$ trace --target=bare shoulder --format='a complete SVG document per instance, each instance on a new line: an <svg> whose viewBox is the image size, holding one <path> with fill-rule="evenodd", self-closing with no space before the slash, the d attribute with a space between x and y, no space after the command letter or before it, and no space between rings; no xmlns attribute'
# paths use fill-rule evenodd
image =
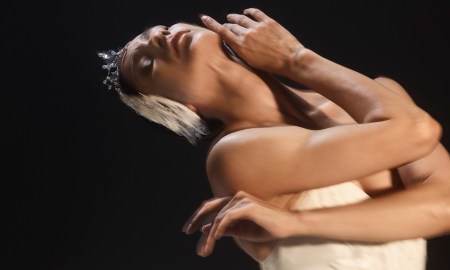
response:
<svg viewBox="0 0 450 270"><path fill-rule="evenodd" d="M207 160L214 161L219 158L227 157L231 157L235 158L241 156L244 154L256 154L266 150L282 149L285 146L293 147L289 142L291 138L297 141L304 135L305 137L309 134L311 130L296 126L277 126L275 127L267 127L251 128L238 131L229 134L220 139L211 149ZM256 157L252 155L252 159Z"/></svg>
<svg viewBox="0 0 450 270"><path fill-rule="evenodd" d="M292 141L300 143L302 136L307 136L309 130L294 126L280 126L274 127L253 128L238 131L227 135L218 141L211 149L207 158L207 172L211 186L215 195L226 195L233 194L240 190L251 192L252 194L264 196L273 191L266 181L273 181L275 175L283 168L278 165L280 160L287 159L294 151L296 147ZM267 193L265 188L268 188Z"/></svg>

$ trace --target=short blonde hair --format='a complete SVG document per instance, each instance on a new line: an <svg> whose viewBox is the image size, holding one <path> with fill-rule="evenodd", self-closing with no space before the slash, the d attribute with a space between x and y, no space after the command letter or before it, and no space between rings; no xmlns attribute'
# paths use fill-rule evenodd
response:
<svg viewBox="0 0 450 270"><path fill-rule="evenodd" d="M149 120L165 127L177 134L186 138L191 144L195 144L202 138L210 133L209 129L205 121L197 114L182 104L178 102L156 95L145 95L141 93L135 94L126 94L121 91L117 91L121 100L138 114Z"/></svg>

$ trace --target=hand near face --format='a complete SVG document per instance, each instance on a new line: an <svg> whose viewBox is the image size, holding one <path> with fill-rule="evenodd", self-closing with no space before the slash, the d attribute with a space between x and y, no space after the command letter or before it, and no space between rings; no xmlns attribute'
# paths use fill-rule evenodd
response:
<svg viewBox="0 0 450 270"><path fill-rule="evenodd" d="M226 197L209 200L202 204L186 223L182 230L187 234L191 234L200 229L202 234L197 246L197 253L201 256L206 257L212 253L215 245L215 241L224 236L234 237L253 242L266 242L284 238L295 235L299 225L295 222L297 212L295 212L277 207L267 202L261 200L247 193L240 191L233 197Z"/></svg>
<svg viewBox="0 0 450 270"><path fill-rule="evenodd" d="M276 75L286 76L289 71L292 60L305 48L292 34L277 22L258 9L254 8L245 9L243 14L229 14L227 18L229 22L222 25L212 18L202 14L201 19L205 26L216 33L245 61L253 68L265 71Z"/></svg>

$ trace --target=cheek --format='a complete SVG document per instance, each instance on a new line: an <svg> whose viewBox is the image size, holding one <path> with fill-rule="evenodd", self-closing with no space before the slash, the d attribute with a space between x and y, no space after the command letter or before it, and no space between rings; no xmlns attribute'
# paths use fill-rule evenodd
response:
<svg viewBox="0 0 450 270"><path fill-rule="evenodd" d="M183 70L176 67L172 67L167 69L155 69L155 72L153 74L153 79L151 83L149 83L153 93L176 101L181 102L183 97L183 89L186 88L186 82L188 81L185 73Z"/></svg>
<svg viewBox="0 0 450 270"><path fill-rule="evenodd" d="M190 44L189 49L191 56L203 54L210 55L222 51L222 41L220 37L215 33L211 31L202 31L196 33L192 38Z"/></svg>

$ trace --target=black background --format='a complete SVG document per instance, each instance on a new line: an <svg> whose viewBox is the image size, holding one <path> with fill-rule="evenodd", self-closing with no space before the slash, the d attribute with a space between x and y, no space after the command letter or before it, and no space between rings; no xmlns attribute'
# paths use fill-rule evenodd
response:
<svg viewBox="0 0 450 270"><path fill-rule="evenodd" d="M385 75L396 79L406 87L417 103L441 122L444 128L443 144L449 149L449 55L449 5L443 1L280 1L101 1L74 1L20 2L4 1L0 4L2 48L2 86L4 117L3 138L3 220L7 251L1 261L2 269L93 270L186 269L258 269L257 264L244 254L228 239L221 240L212 256L203 259L194 253L198 235L186 236L180 231L183 223L200 203L211 196L203 165L207 144L193 146L138 117L120 102L114 92L108 91L102 83L105 73L96 54L100 50L115 49L123 45L147 26L185 21L199 23L198 13L208 14L223 22L226 14L254 6L262 9L296 35L304 45L332 60L370 76ZM429 270L450 269L450 237L440 237L429 241Z"/></svg>

